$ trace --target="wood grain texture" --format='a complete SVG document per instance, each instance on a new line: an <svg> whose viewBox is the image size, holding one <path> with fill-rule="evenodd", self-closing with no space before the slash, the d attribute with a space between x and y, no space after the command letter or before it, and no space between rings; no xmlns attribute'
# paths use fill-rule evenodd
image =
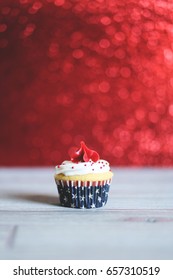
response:
<svg viewBox="0 0 173 280"><path fill-rule="evenodd" d="M107 205L102 208L96 209L77 209L65 208L60 206L56 187L53 177L53 168L0 168L0 259L173 259L173 169L137 169L133 168L113 169L114 176Z"/></svg>

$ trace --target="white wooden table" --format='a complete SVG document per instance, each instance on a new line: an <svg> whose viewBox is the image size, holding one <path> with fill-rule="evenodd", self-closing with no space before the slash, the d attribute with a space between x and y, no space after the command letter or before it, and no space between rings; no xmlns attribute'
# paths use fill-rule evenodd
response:
<svg viewBox="0 0 173 280"><path fill-rule="evenodd" d="M173 259L173 169L120 169L116 168L113 170L115 174L111 188L107 205L102 208L94 209L74 209L61 207L59 204L57 190L53 178L54 168L0 168L0 259Z"/></svg>

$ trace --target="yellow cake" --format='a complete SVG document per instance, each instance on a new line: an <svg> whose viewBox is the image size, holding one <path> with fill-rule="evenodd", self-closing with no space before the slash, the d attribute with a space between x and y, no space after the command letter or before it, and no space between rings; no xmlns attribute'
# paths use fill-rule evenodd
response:
<svg viewBox="0 0 173 280"><path fill-rule="evenodd" d="M59 174L55 174L55 180L70 180L77 181L75 180L84 181L94 181L107 180L111 178L112 178L113 174L111 171L107 171L109 172L99 173L92 174L92 173L81 175L77 175L65 176L65 175L61 173Z"/></svg>

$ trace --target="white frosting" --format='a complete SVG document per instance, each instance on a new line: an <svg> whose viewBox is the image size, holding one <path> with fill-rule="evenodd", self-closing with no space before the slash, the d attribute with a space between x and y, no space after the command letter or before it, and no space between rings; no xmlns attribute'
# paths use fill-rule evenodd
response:
<svg viewBox="0 0 173 280"><path fill-rule="evenodd" d="M95 173L101 173L110 171L110 167L108 162L100 159L96 162L94 162L91 160L88 162L84 162L74 163L71 161L65 161L61 163L63 164L55 166L56 172L56 174L63 174L66 176L82 175L86 174Z"/></svg>

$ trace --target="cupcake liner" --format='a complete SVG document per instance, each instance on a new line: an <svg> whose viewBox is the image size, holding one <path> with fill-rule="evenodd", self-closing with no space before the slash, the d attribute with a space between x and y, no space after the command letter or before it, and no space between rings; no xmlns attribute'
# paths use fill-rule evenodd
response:
<svg viewBox="0 0 173 280"><path fill-rule="evenodd" d="M111 181L111 179L103 181L96 181L92 182L88 181L82 182L84 181L71 181L55 180L56 182L60 198L60 202L62 206L76 208L98 208L103 206L107 203L109 190Z"/></svg>

